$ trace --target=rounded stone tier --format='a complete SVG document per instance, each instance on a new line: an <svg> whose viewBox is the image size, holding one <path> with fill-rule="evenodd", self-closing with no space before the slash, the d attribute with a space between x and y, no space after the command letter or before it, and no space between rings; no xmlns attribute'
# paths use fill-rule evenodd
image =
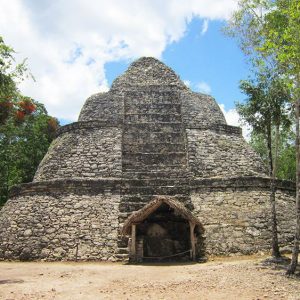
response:
<svg viewBox="0 0 300 300"><path fill-rule="evenodd" d="M106 93L100 93L93 95L87 99L82 109L79 117L79 121L101 120L110 124L114 124L123 120L124 112L124 99L132 96L132 91L144 91L140 95L140 103L136 105L145 104L150 106L149 99L145 96L152 91L163 91L167 92L174 91L179 94L181 107L174 107L174 110L182 115L182 120L187 128L192 128L202 126L212 126L216 124L227 124L224 116L214 98L208 95L197 93L192 91L183 83L175 72L164 64L156 59L151 57L144 57L131 64L127 71L113 82L111 90ZM163 104L162 100L157 102L155 107L151 107L154 113L160 112L161 114L168 113L169 105L174 105L171 101Z"/></svg>
<svg viewBox="0 0 300 300"><path fill-rule="evenodd" d="M120 238L119 231L122 227L121 214L123 204L122 186L131 183L112 180L62 180L54 180L50 182L40 182L23 184L12 189L10 199L0 212L0 260L4 259L31 260L37 259L52 260L120 260L127 257L123 248L119 249ZM206 254L231 254L229 253L248 254L263 251L268 251L271 239L271 233L269 221L269 212L270 180L266 178L250 177L226 179L204 179L191 182L191 202L193 209L193 213L204 225L206 232ZM295 218L294 201L295 185L291 182L277 180L276 185L277 189L276 193L278 217L278 230L281 249L287 251L291 249L294 235L294 226L293 222ZM144 206L140 203L136 203L140 205L137 210Z"/></svg>
<svg viewBox="0 0 300 300"><path fill-rule="evenodd" d="M266 176L266 172L259 157L248 145L243 139L240 128L227 125L223 113L215 100L211 96L193 92L181 81L174 71L161 62L154 58L144 57L132 63L126 72L115 80L110 91L93 95L87 99L81 111L78 122L64 126L59 130L57 139L53 142L47 154L41 163L35 176L34 181L70 178L96 179L105 178L140 178L172 176L186 178L191 176L197 178L247 176Z"/></svg>
<svg viewBox="0 0 300 300"><path fill-rule="evenodd" d="M77 127L57 137L52 143L47 153L41 162L35 175L34 181L52 180L62 178L103 178L120 177L122 172L121 159L122 155L121 148L122 130L116 127L109 128L89 127L85 128Z"/></svg>
<svg viewBox="0 0 300 300"><path fill-rule="evenodd" d="M172 70L154 58L141 58L132 64L124 74L115 80L109 92L93 95L85 103L80 114L79 121L60 128L46 155L40 164L33 182L12 188L10 198L0 212L0 259L90 260L123 260L128 258L128 238L121 235L121 228L132 213L141 211L160 196L170 197L183 205L204 227L206 234L205 244L202 235L192 238L189 232L178 230L173 214L163 207L156 216L161 224L161 213L165 214L164 225L173 232L181 232L172 245L172 254L179 253L173 246L189 238L196 258L201 258L203 254L246 254L269 250L271 242L270 217L270 182L260 158L243 139L240 128L227 125L224 116L215 100L210 96L192 92ZM279 241L284 250L289 250L293 241L295 210L295 184L283 181L276 181L276 201ZM149 218L139 227L145 234L146 223L154 219ZM169 244L170 238L162 238L164 247Z"/></svg>
<svg viewBox="0 0 300 300"><path fill-rule="evenodd" d="M131 64L126 72L114 80L111 89L118 91L131 90L137 87L142 86L164 86L173 87L177 89L185 90L187 89L186 85L182 82L177 74L170 68L160 61L152 57L142 57Z"/></svg>
<svg viewBox="0 0 300 300"><path fill-rule="evenodd" d="M78 121L86 121L99 120L108 124L113 124L121 122L123 118L123 98L110 92L105 93L98 93L91 96L87 99L84 105L81 110Z"/></svg>

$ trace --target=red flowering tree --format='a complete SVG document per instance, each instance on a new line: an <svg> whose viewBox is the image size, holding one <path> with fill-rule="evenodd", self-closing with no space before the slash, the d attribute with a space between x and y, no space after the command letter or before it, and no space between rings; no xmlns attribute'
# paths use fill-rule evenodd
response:
<svg viewBox="0 0 300 300"><path fill-rule="evenodd" d="M24 60L21 64L15 64L13 55L15 51L5 44L0 36L0 206L6 201L11 187L16 184L31 181L39 163L45 154L52 140L59 125L56 119L48 115L44 106L40 103L28 97L22 96L17 87L18 83L24 79L24 73L26 78L27 67Z"/></svg>

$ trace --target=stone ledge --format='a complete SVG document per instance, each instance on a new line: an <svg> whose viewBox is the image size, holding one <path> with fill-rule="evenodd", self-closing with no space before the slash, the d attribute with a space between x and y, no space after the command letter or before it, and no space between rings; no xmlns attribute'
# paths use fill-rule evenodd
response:
<svg viewBox="0 0 300 300"><path fill-rule="evenodd" d="M119 128L129 126L121 122L115 121L106 121L95 120L91 121L84 121L74 122L70 124L65 125L61 127L57 130L56 137L57 137L67 132L80 129L102 128L115 127ZM183 127L186 129L209 130L217 132L217 133L226 134L242 135L242 129L239 127L228 125L222 124L218 124L206 126L190 126L183 123ZM156 124L152 122L137 124L133 123L132 125L137 126L137 125L142 127L149 126L153 126ZM161 124L176 125L181 124L179 123L169 122Z"/></svg>
<svg viewBox="0 0 300 300"><path fill-rule="evenodd" d="M43 181L20 184L13 187L10 192L10 197L28 194L51 193L76 193L80 194L85 193L89 194L110 193L120 193L122 188L135 187L146 187L150 188L154 186L164 188L168 187L172 189L177 188L181 188L193 190L204 188L250 188L258 189L262 188L266 189L270 189L270 179L261 177L249 176L250 177L216 178L195 179L188 182L188 178L176 179L122 179L118 178L98 179L60 179L48 181ZM295 182L284 180L276 180L276 187L277 189L295 192Z"/></svg>
<svg viewBox="0 0 300 300"><path fill-rule="evenodd" d="M246 176L244 177L222 178L202 178L191 180L190 185L191 189L204 188L208 187L209 188L245 188L249 187L260 188L270 188L270 178L266 177ZM289 190L293 192L296 192L295 182L290 181L286 180L282 180L276 179L275 183L277 189L285 190Z"/></svg>
<svg viewBox="0 0 300 300"><path fill-rule="evenodd" d="M223 124L213 124L215 125L204 126L206 125L200 126L189 126L185 128L188 129L192 129L205 130L209 130L214 131L218 133L232 135L230 134L238 135L242 136L242 129L239 127Z"/></svg>
<svg viewBox="0 0 300 300"><path fill-rule="evenodd" d="M65 125L61 127L57 130L56 137L60 136L60 135L70 131L81 129L101 128L112 127L120 127L120 124L122 123L115 121L106 121L95 120L91 121L83 121L75 122Z"/></svg>
<svg viewBox="0 0 300 300"><path fill-rule="evenodd" d="M88 192L88 194L111 193L120 193L120 186L121 180L117 178L113 179L99 179L95 180L91 179L86 180L82 179L59 179L48 181L41 181L21 184L15 186L11 189L9 197L11 198L16 196L28 194L51 193L61 193L59 194L68 193L76 193L83 194Z"/></svg>

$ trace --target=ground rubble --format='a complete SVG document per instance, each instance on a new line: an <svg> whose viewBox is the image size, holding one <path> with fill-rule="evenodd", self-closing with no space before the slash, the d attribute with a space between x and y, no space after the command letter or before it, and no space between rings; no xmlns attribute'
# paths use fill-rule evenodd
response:
<svg viewBox="0 0 300 300"><path fill-rule="evenodd" d="M85 262L32 262L28 263L16 262L0 262L0 299L10 300L37 299L159 299L243 299L282 299L293 300L300 299L300 269L297 276L291 277L284 276L286 265L264 264L265 258L254 256L219 258L211 258L207 263L149 264L142 264L132 265L117 263Z"/></svg>

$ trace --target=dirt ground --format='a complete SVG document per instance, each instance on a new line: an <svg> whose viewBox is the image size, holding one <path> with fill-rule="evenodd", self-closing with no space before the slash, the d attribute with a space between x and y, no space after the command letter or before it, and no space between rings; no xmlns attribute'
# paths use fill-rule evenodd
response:
<svg viewBox="0 0 300 300"><path fill-rule="evenodd" d="M86 300L91 299L199 299L228 300L233 299L237 300L244 299L282 299L289 300L300 299L300 278L288 278L284 276L284 272L282 268L267 267L261 264L262 257L248 257L215 259L203 264L156 264L130 265L115 263L102 263L96 262L80 263L70 262L66 263L34 262L27 263L23 262L0 262L0 299L65 299L82 299Z"/></svg>

